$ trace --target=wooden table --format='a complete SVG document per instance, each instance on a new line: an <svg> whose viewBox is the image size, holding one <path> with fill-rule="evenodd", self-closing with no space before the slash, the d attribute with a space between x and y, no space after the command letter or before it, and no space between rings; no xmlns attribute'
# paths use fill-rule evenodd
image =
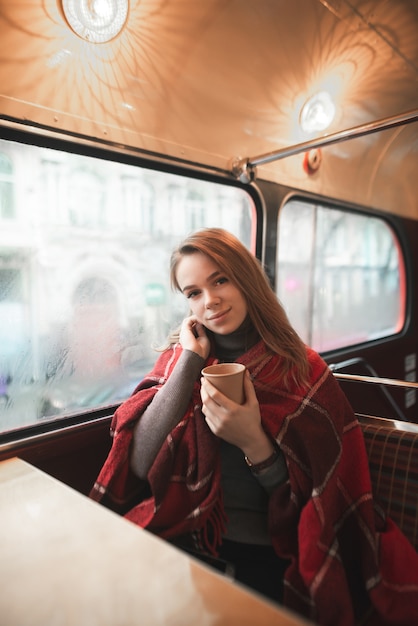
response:
<svg viewBox="0 0 418 626"><path fill-rule="evenodd" d="M267 602L163 541L117 515L18 458L0 462L0 623L6 626L161 626L304 626L308 622Z"/></svg>

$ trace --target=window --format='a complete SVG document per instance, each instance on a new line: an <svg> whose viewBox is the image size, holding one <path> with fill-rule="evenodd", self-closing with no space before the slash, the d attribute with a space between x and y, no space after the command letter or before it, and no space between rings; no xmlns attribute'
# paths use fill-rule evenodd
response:
<svg viewBox="0 0 418 626"><path fill-rule="evenodd" d="M0 162L0 197L8 199L0 217L5 217L11 206L11 173L22 182L15 200L21 221L10 221L6 230L0 228L0 376L3 382L0 391L0 429L5 431L98 406L120 402L127 397L152 365L158 354L154 348L163 344L170 330L179 323L188 310L185 298L172 292L169 282L169 261L172 250L191 229L207 226L222 227L232 231L250 248L254 207L251 198L241 189L72 153L13 143L16 162L3 158ZM0 139L0 154L7 151L10 143Z"/></svg>
<svg viewBox="0 0 418 626"><path fill-rule="evenodd" d="M399 332L403 326L405 308L404 267L399 244L392 229L383 219L373 216L331 208L299 200L291 200L283 207L279 217L279 241L277 263L277 294L284 306L292 323L307 344L321 352L383 337Z"/></svg>

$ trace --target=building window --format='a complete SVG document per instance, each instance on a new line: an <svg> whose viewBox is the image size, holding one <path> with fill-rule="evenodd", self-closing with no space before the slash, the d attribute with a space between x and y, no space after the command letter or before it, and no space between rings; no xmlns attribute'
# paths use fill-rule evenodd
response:
<svg viewBox="0 0 418 626"><path fill-rule="evenodd" d="M13 183L13 165L11 160L5 153L0 153L0 219L13 219L15 216L14 194Z"/></svg>
<svg viewBox="0 0 418 626"><path fill-rule="evenodd" d="M91 171L79 168L72 172L69 178L69 222L74 226L89 228L96 228L105 225L105 208L104 204L105 194L102 178Z"/></svg>
<svg viewBox="0 0 418 626"><path fill-rule="evenodd" d="M197 192L193 190L189 190L186 197L186 203L190 221L189 227L191 231L196 229L203 223L205 219L205 200L202 194Z"/></svg>

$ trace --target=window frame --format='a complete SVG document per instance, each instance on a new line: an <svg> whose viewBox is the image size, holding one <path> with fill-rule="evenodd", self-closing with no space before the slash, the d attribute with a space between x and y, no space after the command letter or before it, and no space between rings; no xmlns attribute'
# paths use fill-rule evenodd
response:
<svg viewBox="0 0 418 626"><path fill-rule="evenodd" d="M252 202L254 219L251 229L251 251L258 257L262 248L263 230L265 215L262 201L256 188L242 183L230 177L227 172L211 170L200 167L167 161L157 156L146 156L128 147L116 146L103 142L63 136L51 131L40 134L34 133L32 129L19 129L0 124L0 138L5 141L48 149L87 157L124 164L155 172L165 173L224 186L229 188L233 187L245 192ZM17 440L26 441L29 447L33 438L61 431L71 431L86 423L94 424L98 420L100 421L112 414L120 402L114 402L106 406L91 407L69 414L65 414L10 428L0 433L0 446Z"/></svg>

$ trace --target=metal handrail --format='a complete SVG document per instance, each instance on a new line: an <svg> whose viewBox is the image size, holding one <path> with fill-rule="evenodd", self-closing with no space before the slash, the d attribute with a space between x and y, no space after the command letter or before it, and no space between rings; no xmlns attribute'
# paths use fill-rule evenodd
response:
<svg viewBox="0 0 418 626"><path fill-rule="evenodd" d="M345 380L353 382L360 382L376 384L380 384L397 387L418 388L418 382L412 381L406 381L394 379L387 378L383 378L371 376L367 376L348 374L344 374L333 372L333 375L338 379Z"/></svg>
<svg viewBox="0 0 418 626"><path fill-rule="evenodd" d="M232 160L231 165L231 170L234 177L245 183L250 182L255 179L257 166L265 164L285 158L294 155L348 140L360 137L373 133L418 121L418 111L417 109L400 114L374 121L331 134L322 137L253 157L243 158L238 157Z"/></svg>

